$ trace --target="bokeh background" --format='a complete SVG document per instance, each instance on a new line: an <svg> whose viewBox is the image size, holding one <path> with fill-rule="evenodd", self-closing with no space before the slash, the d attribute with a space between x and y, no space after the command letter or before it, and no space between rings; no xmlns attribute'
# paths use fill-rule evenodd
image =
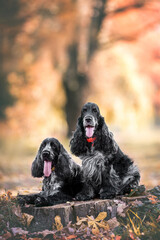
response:
<svg viewBox="0 0 160 240"><path fill-rule="evenodd" d="M58 138L69 152L69 139L75 127L82 105L89 100L98 104L110 130L114 133L115 138L123 151L133 158L138 165L142 176L141 183L145 184L148 188L160 184L160 39L160 0L51 0L1 0L0 15L0 190L25 191L41 188L41 179L32 179L30 172L30 167L41 141L45 138L51 136Z"/></svg>

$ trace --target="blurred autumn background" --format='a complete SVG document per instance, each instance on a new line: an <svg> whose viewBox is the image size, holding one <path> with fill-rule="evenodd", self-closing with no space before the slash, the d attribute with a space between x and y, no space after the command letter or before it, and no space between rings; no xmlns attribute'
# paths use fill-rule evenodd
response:
<svg viewBox="0 0 160 240"><path fill-rule="evenodd" d="M69 139L75 127L82 106L85 102L90 101L97 103L110 129L114 134L116 140L123 150L133 158L140 168L142 176L141 183L146 184L147 188L160 184L160 61L160 0L51 0L36 0L32 1L24 0L1 0L0 15L0 190L9 189L16 191L23 189L32 189L41 187L40 179L33 179L30 174L30 167L41 141L48 136L57 137L68 150Z"/></svg>

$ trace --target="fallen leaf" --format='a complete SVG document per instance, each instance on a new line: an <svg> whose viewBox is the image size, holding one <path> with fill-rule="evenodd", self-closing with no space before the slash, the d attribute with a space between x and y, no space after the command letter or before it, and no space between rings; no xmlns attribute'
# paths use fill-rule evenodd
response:
<svg viewBox="0 0 160 240"><path fill-rule="evenodd" d="M43 237L45 237L49 235L53 235L55 232L56 231L52 231L45 229L47 230L45 230L39 233L43 235Z"/></svg>
<svg viewBox="0 0 160 240"><path fill-rule="evenodd" d="M11 233L7 231L2 237L4 238L2 239L6 239L6 240L12 237L12 234Z"/></svg>
<svg viewBox="0 0 160 240"><path fill-rule="evenodd" d="M119 226L119 222L118 222L116 217L113 218L108 220L107 222L110 228L113 229L118 226Z"/></svg>
<svg viewBox="0 0 160 240"><path fill-rule="evenodd" d="M15 227L16 228L11 228L11 230L14 236L19 235L29 234L28 233L28 231L26 231L21 228Z"/></svg>
<svg viewBox="0 0 160 240"><path fill-rule="evenodd" d="M143 202L136 199L137 200L133 201L132 205L137 206L137 205L140 206L144 205L144 203L141 203Z"/></svg>
<svg viewBox="0 0 160 240"><path fill-rule="evenodd" d="M136 240L135 239L133 232L130 232L129 235L132 240Z"/></svg>
<svg viewBox="0 0 160 240"><path fill-rule="evenodd" d="M22 216L25 221L25 223L27 226L28 227L29 227L34 217L35 216L33 216L29 214L23 213Z"/></svg>
<svg viewBox="0 0 160 240"><path fill-rule="evenodd" d="M99 234L99 230L95 222L92 229L92 233L95 235L98 235Z"/></svg>
<svg viewBox="0 0 160 240"><path fill-rule="evenodd" d="M94 217L92 216L88 216L87 214L87 218L92 221L93 219L94 221Z"/></svg>
<svg viewBox="0 0 160 240"><path fill-rule="evenodd" d="M117 235L116 234L115 240L120 240L121 238L121 236Z"/></svg>
<svg viewBox="0 0 160 240"><path fill-rule="evenodd" d="M61 217L57 215L56 217L55 215L55 221L56 229L58 230L62 230L63 228L63 226L61 222Z"/></svg>
<svg viewBox="0 0 160 240"><path fill-rule="evenodd" d="M22 218L23 216L22 215L21 208L18 204L17 208L14 204L14 208L13 206L12 211L17 217Z"/></svg>
<svg viewBox="0 0 160 240"><path fill-rule="evenodd" d="M150 196L153 198L157 198L157 196L153 195Z"/></svg>
<svg viewBox="0 0 160 240"><path fill-rule="evenodd" d="M115 240L115 235L116 234L112 233L110 234L111 240Z"/></svg>
<svg viewBox="0 0 160 240"><path fill-rule="evenodd" d="M118 204L117 209L117 214L122 217L125 217L124 209L127 207L126 203L121 202L121 203Z"/></svg>
<svg viewBox="0 0 160 240"><path fill-rule="evenodd" d="M156 224L153 222L147 222L147 225L149 225L153 227L153 228L157 228Z"/></svg>
<svg viewBox="0 0 160 240"><path fill-rule="evenodd" d="M28 238L28 240L42 240L42 238L38 238L37 237L33 238Z"/></svg>
<svg viewBox="0 0 160 240"><path fill-rule="evenodd" d="M99 221L104 220L107 216L107 212L100 212L98 216L96 217L95 221Z"/></svg>
<svg viewBox="0 0 160 240"><path fill-rule="evenodd" d="M158 201L157 197L153 195L149 196L148 198L151 202L152 204L156 204Z"/></svg>
<svg viewBox="0 0 160 240"><path fill-rule="evenodd" d="M54 235L55 233L55 231L51 231L46 229L47 230L44 230L40 232L35 232L37 236L38 235L43 235L44 238L48 236L49 235ZM39 238L37 239L39 240ZM42 239L41 237L40 239ZM34 239L34 238L33 237L33 239Z"/></svg>
<svg viewBox="0 0 160 240"><path fill-rule="evenodd" d="M82 224L83 222L87 222L88 220L88 218L85 218L79 219L79 217L77 217L77 221L76 224L77 226Z"/></svg>
<svg viewBox="0 0 160 240"><path fill-rule="evenodd" d="M75 231L75 229L70 227L68 227L68 230L70 234L73 234Z"/></svg>
<svg viewBox="0 0 160 240"><path fill-rule="evenodd" d="M65 238L67 239L73 239L77 237L76 235L71 235L67 237Z"/></svg>
<svg viewBox="0 0 160 240"><path fill-rule="evenodd" d="M109 223L104 223L106 224L99 222L101 223L97 222L95 223L101 228L106 229L104 230L109 230L110 228L108 224Z"/></svg>
<svg viewBox="0 0 160 240"><path fill-rule="evenodd" d="M7 194L8 199L11 199L12 197L12 192L8 190L6 194Z"/></svg>

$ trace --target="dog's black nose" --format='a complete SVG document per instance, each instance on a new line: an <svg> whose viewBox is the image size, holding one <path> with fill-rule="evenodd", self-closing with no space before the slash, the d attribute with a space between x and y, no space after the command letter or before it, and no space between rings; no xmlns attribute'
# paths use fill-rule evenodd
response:
<svg viewBox="0 0 160 240"><path fill-rule="evenodd" d="M44 158L48 158L50 156L50 152L48 151L44 151L42 154L42 155Z"/></svg>
<svg viewBox="0 0 160 240"><path fill-rule="evenodd" d="M87 116L85 119L86 122L89 123L93 120L92 119L90 116Z"/></svg>

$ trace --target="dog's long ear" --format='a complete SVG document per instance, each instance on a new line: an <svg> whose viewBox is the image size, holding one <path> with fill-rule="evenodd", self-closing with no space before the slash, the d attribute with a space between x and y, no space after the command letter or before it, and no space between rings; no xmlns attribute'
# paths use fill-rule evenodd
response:
<svg viewBox="0 0 160 240"><path fill-rule="evenodd" d="M118 150L118 145L114 139L113 133L109 131L108 134L109 141L108 148L110 153L112 154L116 154Z"/></svg>
<svg viewBox="0 0 160 240"><path fill-rule="evenodd" d="M113 137L113 136L112 132L110 132L107 126L103 117L101 116L100 115L99 122L99 128L101 128L101 136L102 136L101 140L102 148L106 153L111 154L115 154L117 152L118 148L118 146Z"/></svg>
<svg viewBox="0 0 160 240"><path fill-rule="evenodd" d="M56 170L58 175L65 180L67 180L68 181L71 177L72 175L71 164L72 166L71 162L73 161L71 157L63 146L64 145L60 144L60 152L58 156L58 162L57 160Z"/></svg>
<svg viewBox="0 0 160 240"><path fill-rule="evenodd" d="M41 158L41 145L38 151L34 161L33 161L31 169L31 173L33 177L42 177L43 175L43 166L44 166L43 162Z"/></svg>
<svg viewBox="0 0 160 240"><path fill-rule="evenodd" d="M79 156L86 152L86 143L84 134L83 123L82 117L79 117L78 120L75 132L74 132L72 137L70 141L70 149L73 154L77 156Z"/></svg>
<svg viewBox="0 0 160 240"><path fill-rule="evenodd" d="M105 122L104 117L103 117L100 115L98 119L98 129L107 128L108 131L108 128Z"/></svg>
<svg viewBox="0 0 160 240"><path fill-rule="evenodd" d="M77 128L79 128L83 129L83 120L81 116L78 118L77 124Z"/></svg>

